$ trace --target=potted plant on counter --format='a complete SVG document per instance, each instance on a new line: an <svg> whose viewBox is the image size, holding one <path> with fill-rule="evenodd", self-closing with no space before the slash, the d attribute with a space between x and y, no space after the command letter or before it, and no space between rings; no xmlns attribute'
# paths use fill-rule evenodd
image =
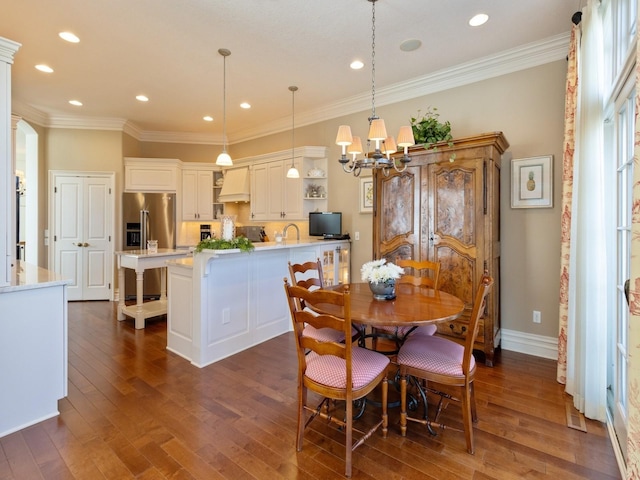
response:
<svg viewBox="0 0 640 480"><path fill-rule="evenodd" d="M209 250L217 250L238 249L245 252L250 252L255 248L251 240L245 237L236 237L229 240L214 238L206 239L199 242L195 249L196 253L200 252L205 249Z"/></svg>

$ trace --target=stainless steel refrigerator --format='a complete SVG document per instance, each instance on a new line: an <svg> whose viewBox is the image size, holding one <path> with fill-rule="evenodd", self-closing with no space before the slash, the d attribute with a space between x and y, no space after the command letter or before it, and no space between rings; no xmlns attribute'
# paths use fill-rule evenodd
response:
<svg viewBox="0 0 640 480"><path fill-rule="evenodd" d="M158 240L158 248L176 249L176 201L175 194L161 193L123 193L123 216L124 230L123 250L145 250L147 246L147 240ZM160 298L160 269L151 269L144 272L144 298L149 299ZM125 269L125 299L135 299L136 293L136 273L130 269Z"/></svg>

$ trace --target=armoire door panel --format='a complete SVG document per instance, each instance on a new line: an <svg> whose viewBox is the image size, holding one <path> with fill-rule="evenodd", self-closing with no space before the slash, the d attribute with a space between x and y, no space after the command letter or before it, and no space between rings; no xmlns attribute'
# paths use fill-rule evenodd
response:
<svg viewBox="0 0 640 480"><path fill-rule="evenodd" d="M479 226L478 205L482 200L483 190L481 174L482 170L478 171L476 164L479 161L469 161L455 164L432 165L430 174L433 205L431 215L433 222L433 232L443 238L447 237L456 240L465 245L475 245L477 241L476 234Z"/></svg>
<svg viewBox="0 0 640 480"><path fill-rule="evenodd" d="M390 262L402 258L413 258L421 253L415 250L420 243L420 167L415 168L409 168L401 174L394 172L387 177L381 174L376 176L377 207L374 216L374 223L380 219L384 225L375 231L381 235L376 235L375 241L379 247L379 258L387 258Z"/></svg>

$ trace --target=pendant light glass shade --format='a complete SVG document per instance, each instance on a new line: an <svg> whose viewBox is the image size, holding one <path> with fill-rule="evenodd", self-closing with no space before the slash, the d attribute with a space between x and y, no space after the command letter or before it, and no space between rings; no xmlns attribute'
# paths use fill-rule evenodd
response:
<svg viewBox="0 0 640 480"><path fill-rule="evenodd" d="M225 151L223 151L223 152L219 154L216 160L216 165L221 166L232 166L233 164L232 160L229 154Z"/></svg>
<svg viewBox="0 0 640 480"><path fill-rule="evenodd" d="M232 160L230 156L227 152L226 145L226 98L226 57L232 53L227 49L219 49L218 53L223 56L223 126L223 152L219 154L216 161L216 165L223 166L232 166L233 164Z"/></svg>
<svg viewBox="0 0 640 480"><path fill-rule="evenodd" d="M292 138L291 161L291 165L287 173L286 178L300 178L299 172L295 166L294 160L295 136L294 138L295 126L295 108L294 101L295 93L299 88L296 86L290 86L289 89L292 93Z"/></svg>

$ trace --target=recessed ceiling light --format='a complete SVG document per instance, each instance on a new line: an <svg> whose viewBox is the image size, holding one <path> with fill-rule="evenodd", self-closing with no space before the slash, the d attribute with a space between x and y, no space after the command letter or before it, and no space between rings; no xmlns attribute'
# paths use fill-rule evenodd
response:
<svg viewBox="0 0 640 480"><path fill-rule="evenodd" d="M72 105L77 106L82 106L83 104L83 103L77 100L71 100L68 102Z"/></svg>
<svg viewBox="0 0 640 480"><path fill-rule="evenodd" d="M59 32L59 37L68 42L73 43L79 43L80 39L74 34L70 32Z"/></svg>
<svg viewBox="0 0 640 480"><path fill-rule="evenodd" d="M408 52L413 51L421 47L422 43L420 40L416 39L410 39L403 41L400 45L400 50L403 51Z"/></svg>
<svg viewBox="0 0 640 480"><path fill-rule="evenodd" d="M363 62L359 60L355 60L350 64L350 68L356 70L362 69L364 67L364 63Z"/></svg>
<svg viewBox="0 0 640 480"><path fill-rule="evenodd" d="M250 103L244 102L240 104L240 107L244 109L250 109L251 107Z"/></svg>
<svg viewBox="0 0 640 480"><path fill-rule="evenodd" d="M40 64L35 66L36 69L42 72L49 73L53 73L54 70L50 67L46 65L42 64Z"/></svg>
<svg viewBox="0 0 640 480"><path fill-rule="evenodd" d="M477 14L469 20L469 25L474 27L482 25L487 22L489 18L487 14Z"/></svg>
<svg viewBox="0 0 640 480"><path fill-rule="evenodd" d="M208 122L212 122L213 121L213 117L206 115L208 116L204 116L203 119L204 120Z"/></svg>
<svg viewBox="0 0 640 480"><path fill-rule="evenodd" d="M145 102L149 101L149 98L144 95L138 95L135 97L138 101Z"/></svg>

